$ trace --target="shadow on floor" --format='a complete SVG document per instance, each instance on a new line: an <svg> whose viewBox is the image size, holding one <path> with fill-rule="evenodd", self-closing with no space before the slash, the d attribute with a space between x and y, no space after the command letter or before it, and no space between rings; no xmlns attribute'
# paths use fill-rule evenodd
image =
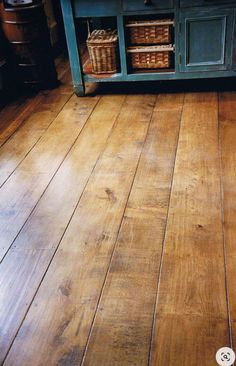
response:
<svg viewBox="0 0 236 366"><path fill-rule="evenodd" d="M95 93L98 94L134 94L143 94L168 93L191 92L216 91L214 92L229 91L236 91L236 77L234 78L208 79L186 80L177 80L159 81L139 82L135 82L117 83L119 82L110 83L90 84L89 85L87 92L90 95Z"/></svg>

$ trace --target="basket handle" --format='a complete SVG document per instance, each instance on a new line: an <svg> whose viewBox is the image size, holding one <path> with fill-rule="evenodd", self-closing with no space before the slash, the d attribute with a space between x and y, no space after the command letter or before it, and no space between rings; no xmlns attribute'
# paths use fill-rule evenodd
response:
<svg viewBox="0 0 236 366"><path fill-rule="evenodd" d="M87 22L87 28L88 36L92 35L91 34L90 23L88 19Z"/></svg>

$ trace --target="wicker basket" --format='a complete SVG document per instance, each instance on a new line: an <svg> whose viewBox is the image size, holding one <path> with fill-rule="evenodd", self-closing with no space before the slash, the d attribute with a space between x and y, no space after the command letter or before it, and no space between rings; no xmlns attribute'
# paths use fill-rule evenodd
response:
<svg viewBox="0 0 236 366"><path fill-rule="evenodd" d="M152 46L146 47L142 46L136 47L129 47L127 50L128 55L130 55L131 63L133 69L151 69L166 68L170 68L171 64L171 53L175 50L171 44L169 45Z"/></svg>
<svg viewBox="0 0 236 366"><path fill-rule="evenodd" d="M130 36L130 40L131 44L168 44L172 42L172 34L171 30L174 23L171 19L166 19L162 20L134 21L130 21L125 25L129 30Z"/></svg>
<svg viewBox="0 0 236 366"><path fill-rule="evenodd" d="M87 44L90 58L92 65L92 69L93 73L99 74L106 73L113 73L117 72L118 65L117 58L117 46L118 40L117 31L105 30L94 30L89 36L87 40Z"/></svg>

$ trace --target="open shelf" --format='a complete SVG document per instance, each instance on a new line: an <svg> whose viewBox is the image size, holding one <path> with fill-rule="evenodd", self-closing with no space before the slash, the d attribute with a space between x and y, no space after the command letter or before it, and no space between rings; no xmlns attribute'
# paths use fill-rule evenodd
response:
<svg viewBox="0 0 236 366"><path fill-rule="evenodd" d="M171 79L175 73L175 61L174 52L172 52L171 57L170 67L166 68L150 68L152 69L142 68L138 69L132 68L128 54L127 53L125 58L126 62L126 66L123 65L125 69L121 69L120 60L119 58L120 54L119 50L121 41L122 40L118 39L118 51L117 49L119 67L118 68L118 72L114 73L102 73L98 74L93 72L88 50L86 42L85 38L82 43L80 40L80 46L79 48L81 61L82 65L82 69L84 80L88 82L117 81L125 81L132 80L136 75L139 80L145 79L145 75L149 75L148 78L152 76L157 80L159 76L162 79L166 75L170 75ZM130 41L130 38L126 23L131 20L141 20L170 19L174 22L174 14L162 14L158 16L151 16L147 15L141 16L128 16L124 17L124 28L125 48L126 50L129 46L133 46ZM118 28L117 19L114 17L105 17L103 18L99 18L94 21L90 19L82 19L84 26L86 26L86 22L89 22L90 31L93 31L95 29ZM173 28L171 31L171 36L174 43L175 33Z"/></svg>

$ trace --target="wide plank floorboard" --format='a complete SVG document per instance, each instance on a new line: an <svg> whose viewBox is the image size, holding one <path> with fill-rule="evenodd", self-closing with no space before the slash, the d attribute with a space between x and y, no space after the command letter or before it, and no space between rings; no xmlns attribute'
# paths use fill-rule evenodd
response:
<svg viewBox="0 0 236 366"><path fill-rule="evenodd" d="M60 83L56 89L39 92L34 96L22 97L0 110L0 365L9 366L216 366L215 354L219 347L228 346L236 347L236 240L236 116L236 92L137 94L127 88L122 95L113 84L112 93L102 94L102 89L93 96L78 98L72 94L69 66L66 57L56 61Z"/></svg>
<svg viewBox="0 0 236 366"><path fill-rule="evenodd" d="M116 126L100 159L85 189L78 206L48 271L6 359L5 365L32 365L79 364L82 359L86 343L110 260L128 197L136 171L139 159L149 126L156 97L151 95L143 96L131 96L127 97L119 115ZM24 349L22 349L22 339L24 339ZM37 322L33 321L37 316Z"/></svg>
<svg viewBox="0 0 236 366"><path fill-rule="evenodd" d="M150 359L150 365L187 366L191 365L212 366L216 365L215 354L218 349L224 346L230 346L225 281L224 254L222 227L221 192L218 123L218 101L216 93L198 93L186 95L184 106L171 196L157 299L156 311Z"/></svg>
<svg viewBox="0 0 236 366"><path fill-rule="evenodd" d="M225 254L227 273L228 296L229 300L230 318L232 329L233 348L236 349L236 286L235 282L236 280L236 188L236 126L236 117L235 113L236 107L236 95L235 91L230 93L221 93L219 97L219 115L220 137L221 148L222 168L222 188L224 216L224 224Z"/></svg>
<svg viewBox="0 0 236 366"><path fill-rule="evenodd" d="M56 172L67 155L76 139L82 130L91 113L98 101L99 97L79 99L75 96L73 96L47 130L36 146L26 157L14 173L3 186L0 191L0 235L1 239L0 248L0 260L3 258L9 248L47 187Z"/></svg>
<svg viewBox="0 0 236 366"><path fill-rule="evenodd" d="M172 178L178 139L183 100L183 95L160 95L157 101L148 135L140 161L134 183L125 212L114 253L96 315L83 364L96 366L121 365L121 359L124 365L147 365L152 331L153 315L155 305L158 275L167 215ZM171 100L171 110L169 104Z"/></svg>
<svg viewBox="0 0 236 366"><path fill-rule="evenodd" d="M2 362L17 332L48 266L54 254L72 216L75 208L90 176L104 148L113 128L125 97L121 96L107 96L102 97L75 144L60 168L16 239L14 244L5 257L0 267L0 326L2 337L0 345L0 363Z"/></svg>
<svg viewBox="0 0 236 366"><path fill-rule="evenodd" d="M46 99L49 103L55 99L59 100L59 98L63 99L62 95L68 94L72 95L70 75L70 69L67 61L60 58L58 61L57 66L58 79L61 85L56 89L43 91L39 93L34 96L30 96L26 98L25 96L19 97L19 99L10 103L0 111L0 147L20 128L35 111L40 111Z"/></svg>

